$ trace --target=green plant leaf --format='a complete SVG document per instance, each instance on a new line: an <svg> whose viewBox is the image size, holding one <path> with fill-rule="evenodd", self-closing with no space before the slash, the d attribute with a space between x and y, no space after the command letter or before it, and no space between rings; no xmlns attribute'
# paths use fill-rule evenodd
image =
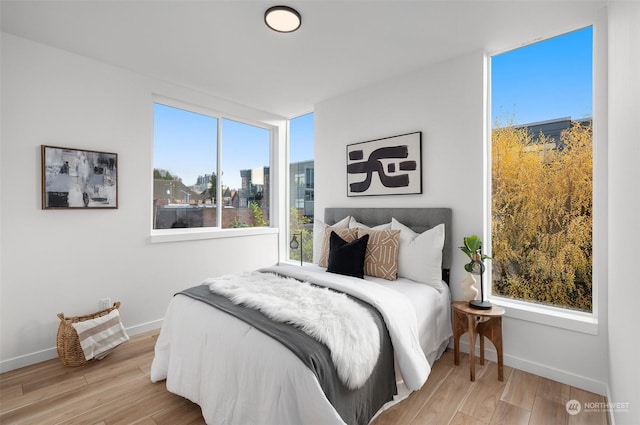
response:
<svg viewBox="0 0 640 425"><path fill-rule="evenodd" d="M482 246L482 242L477 235L471 235L463 238L464 245L458 248L468 256L470 260L473 260L473 255L478 252L479 252ZM483 253L480 258L482 262L486 259L491 259L491 257ZM465 270L469 271L467 269L467 265L465 265Z"/></svg>
<svg viewBox="0 0 640 425"><path fill-rule="evenodd" d="M464 240L464 244L467 249L472 252L477 252L481 247L482 243L478 236L476 235L471 235L473 236L465 237Z"/></svg>

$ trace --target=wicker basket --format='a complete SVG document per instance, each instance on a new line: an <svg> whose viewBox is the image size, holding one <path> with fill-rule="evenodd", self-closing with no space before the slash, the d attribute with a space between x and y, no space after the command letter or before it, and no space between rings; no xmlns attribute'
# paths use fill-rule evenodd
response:
<svg viewBox="0 0 640 425"><path fill-rule="evenodd" d="M65 366L80 366L91 362L85 359L84 353L79 341L78 335L72 323L80 322L97 318L108 314L115 309L119 308L121 302L115 302L112 307L88 315L71 317L65 317L62 312L57 315L60 320L57 335L57 347L58 357Z"/></svg>

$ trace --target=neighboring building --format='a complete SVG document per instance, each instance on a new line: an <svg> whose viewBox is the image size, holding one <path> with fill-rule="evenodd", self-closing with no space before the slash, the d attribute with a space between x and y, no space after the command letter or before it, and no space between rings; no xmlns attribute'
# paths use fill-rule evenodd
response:
<svg viewBox="0 0 640 425"><path fill-rule="evenodd" d="M581 125L590 124L593 118L571 119L571 117L564 117L555 119L519 125L515 128L527 128L529 133L534 141L536 141L541 133L545 135L549 142L549 143L553 143L555 149L562 149L563 147L561 140L561 136L562 132L571 128L571 122L579 122Z"/></svg>
<svg viewBox="0 0 640 425"><path fill-rule="evenodd" d="M226 185L222 185L222 205L225 206L229 206L233 205L234 199L237 199L237 190L235 189L231 189L227 186Z"/></svg>
<svg viewBox="0 0 640 425"><path fill-rule="evenodd" d="M305 216L312 219L314 215L314 160L308 160L299 162L291 163L289 172L290 200L289 205L298 209Z"/></svg>
<svg viewBox="0 0 640 425"><path fill-rule="evenodd" d="M198 176L195 185L191 186L193 190L198 192L201 193L209 189L209 186L211 182L212 174L206 174L203 176Z"/></svg>
<svg viewBox="0 0 640 425"><path fill-rule="evenodd" d="M179 180L154 179L154 208L153 229L161 229L175 227L211 227L216 225L216 208L218 204L217 200L212 198L208 186L211 179L211 175L198 176L196 185L188 187ZM236 190L222 184L221 206L228 209L223 211L222 228L233 227L234 219L246 225L252 224L253 216L249 210L251 203L256 202L261 209L265 220L269 221L270 215L269 205L270 201L269 187L270 175L269 167L257 167L259 168L240 170L242 188Z"/></svg>
<svg viewBox="0 0 640 425"><path fill-rule="evenodd" d="M237 195L233 200L232 205L237 208L249 208L251 203L256 202L262 210L266 220L269 221L270 189L270 170L268 166L255 168L240 170L241 180L242 187L237 191Z"/></svg>
<svg viewBox="0 0 640 425"><path fill-rule="evenodd" d="M153 193L154 205L183 204L196 204L201 203L205 196L193 191L180 180L172 180L154 179L153 188Z"/></svg>

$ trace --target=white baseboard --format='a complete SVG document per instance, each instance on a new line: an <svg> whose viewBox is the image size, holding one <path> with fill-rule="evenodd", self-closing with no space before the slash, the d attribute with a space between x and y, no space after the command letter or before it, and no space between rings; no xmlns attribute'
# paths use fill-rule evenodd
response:
<svg viewBox="0 0 640 425"><path fill-rule="evenodd" d="M582 376L554 368L550 366L506 354L503 354L503 360L505 365L517 369L588 391L609 397L607 383L594 380L590 378ZM485 358L493 362L497 362L497 355L495 350L491 343L485 343ZM460 340L460 350L465 353L469 353L469 346L468 341ZM479 345L475 346L475 355L479 357ZM452 342L449 347L453 349Z"/></svg>
<svg viewBox="0 0 640 425"><path fill-rule="evenodd" d="M0 364L0 373L4 373L16 369L28 366L55 358L57 357L57 349L55 347L24 355L1 361Z"/></svg>
<svg viewBox="0 0 640 425"><path fill-rule="evenodd" d="M615 425L615 420L614 409L609 409L607 410L608 416L608 425ZM609 385L606 385L606 397L609 402L613 401Z"/></svg>
<svg viewBox="0 0 640 425"><path fill-rule="evenodd" d="M133 326L126 328L126 330L129 336L134 336L143 333L161 328L164 319L159 319L153 321Z"/></svg>
<svg viewBox="0 0 640 425"><path fill-rule="evenodd" d="M6 372L56 358L58 356L56 347L50 348L31 353L5 360L0 361L0 373ZM156 329L161 328L163 319L159 319L157 320L126 328L127 333L129 336L133 336Z"/></svg>

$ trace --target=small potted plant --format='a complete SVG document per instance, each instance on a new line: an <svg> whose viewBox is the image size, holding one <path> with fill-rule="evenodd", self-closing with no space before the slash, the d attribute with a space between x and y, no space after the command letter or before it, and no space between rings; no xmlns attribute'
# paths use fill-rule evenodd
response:
<svg viewBox="0 0 640 425"><path fill-rule="evenodd" d="M461 283L464 299L469 301L470 306L479 309L491 309L491 304L484 300L484 292L482 276L485 269L483 261L487 259L491 259L491 257L482 253L482 242L477 235L472 235L464 238L464 245L458 248L468 256L471 261L463 266L467 272L467 277ZM480 275L481 289L481 301L476 300L479 290L475 287L476 281L474 274Z"/></svg>
<svg viewBox="0 0 640 425"><path fill-rule="evenodd" d="M463 238L464 245L459 248L472 260L464 266L465 270L470 273L478 274L485 270L482 262L486 259L491 259L489 255L482 254L481 250L482 246L482 242L476 234Z"/></svg>

